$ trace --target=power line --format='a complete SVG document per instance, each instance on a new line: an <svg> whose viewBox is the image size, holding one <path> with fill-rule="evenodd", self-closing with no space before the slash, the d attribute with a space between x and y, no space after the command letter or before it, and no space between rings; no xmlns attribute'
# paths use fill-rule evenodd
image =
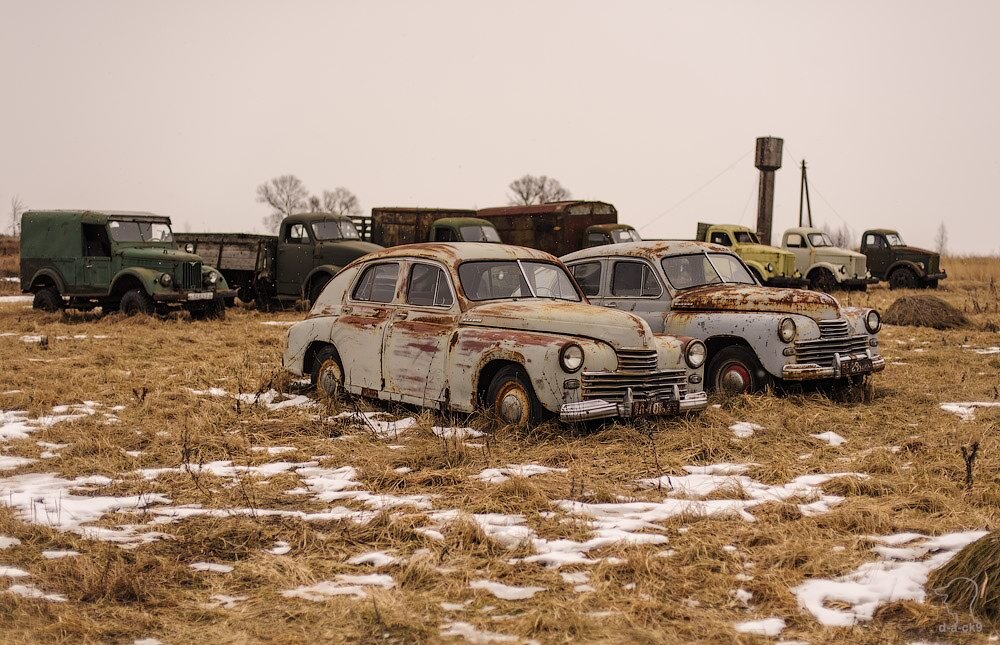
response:
<svg viewBox="0 0 1000 645"><path fill-rule="evenodd" d="M857 232L845 218L841 216L838 212L819 190L815 182L815 178L811 183L811 188L822 200L830 209L850 230L855 237L857 237ZM785 150L793 161L798 165L801 162L795 158L791 153L787 145L786 144Z"/></svg>
<svg viewBox="0 0 1000 645"><path fill-rule="evenodd" d="M637 227L641 230L662 218L686 202L733 168L748 156L754 152L753 147L713 177L694 191L652 219Z"/></svg>

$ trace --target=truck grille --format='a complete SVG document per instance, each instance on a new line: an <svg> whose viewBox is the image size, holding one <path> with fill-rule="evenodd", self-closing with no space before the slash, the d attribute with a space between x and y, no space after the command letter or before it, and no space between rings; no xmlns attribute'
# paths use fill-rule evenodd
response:
<svg viewBox="0 0 1000 645"><path fill-rule="evenodd" d="M849 336L849 326L847 320L826 320L818 322L821 335L820 339L796 341L794 345L797 364L817 364L824 367L830 367L834 365L834 355L864 354L868 347L868 337L864 335L854 336Z"/></svg>
<svg viewBox="0 0 1000 645"><path fill-rule="evenodd" d="M631 387L633 400L646 400L650 399L673 400L675 385L679 397L685 396L687 383L685 369L656 371L657 357L655 350L618 350L619 370L614 372L584 372L582 376L582 399L601 399L616 403L624 401L627 390Z"/></svg>
<svg viewBox="0 0 1000 645"><path fill-rule="evenodd" d="M201 270L203 265L199 262L190 262L181 264L175 277L177 288L187 290L200 289L202 285Z"/></svg>
<svg viewBox="0 0 1000 645"><path fill-rule="evenodd" d="M788 276L792 276L795 272L795 256L784 256L778 268L781 275Z"/></svg>
<svg viewBox="0 0 1000 645"><path fill-rule="evenodd" d="M826 320L818 321L818 325L820 330L821 339L832 338L843 338L849 336L849 326L847 321L842 319L836 320Z"/></svg>

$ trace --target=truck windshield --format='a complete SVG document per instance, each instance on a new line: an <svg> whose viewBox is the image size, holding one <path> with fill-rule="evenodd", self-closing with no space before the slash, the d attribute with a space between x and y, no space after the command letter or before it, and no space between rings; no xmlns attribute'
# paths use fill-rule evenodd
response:
<svg viewBox="0 0 1000 645"><path fill-rule="evenodd" d="M833 247L834 245L829 236L825 233L810 233L808 236L810 242L813 247Z"/></svg>
<svg viewBox="0 0 1000 645"><path fill-rule="evenodd" d="M756 284L754 279L736 256L720 253L704 253L688 255L665 257L661 263L667 278L674 288L680 290L721 283Z"/></svg>
<svg viewBox="0 0 1000 645"><path fill-rule="evenodd" d="M542 262L528 261L475 261L462 263L459 267L459 277L464 291L469 300L478 301L529 298L551 298L579 302L581 298L571 279L561 266Z"/></svg>
<svg viewBox="0 0 1000 645"><path fill-rule="evenodd" d="M336 240L341 239L356 240L361 238L353 222L346 220L331 220L329 221L316 222L312 225L315 236L318 240Z"/></svg>
<svg viewBox="0 0 1000 645"><path fill-rule="evenodd" d="M737 243L746 244L759 244L759 240L756 235L756 234L750 231L734 231L734 235Z"/></svg>
<svg viewBox="0 0 1000 645"><path fill-rule="evenodd" d="M471 242L478 242L501 243L499 235L494 227L490 226L469 225L459 227L462 241Z"/></svg>
<svg viewBox="0 0 1000 645"><path fill-rule="evenodd" d="M108 224L111 237L117 242L165 242L169 243L173 241L171 229L167 223L110 220Z"/></svg>
<svg viewBox="0 0 1000 645"><path fill-rule="evenodd" d="M905 246L905 244L901 237L898 233L889 233L885 235L890 246Z"/></svg>
<svg viewBox="0 0 1000 645"><path fill-rule="evenodd" d="M643 241L635 229L618 229L611 232L613 238L616 243L635 242Z"/></svg>

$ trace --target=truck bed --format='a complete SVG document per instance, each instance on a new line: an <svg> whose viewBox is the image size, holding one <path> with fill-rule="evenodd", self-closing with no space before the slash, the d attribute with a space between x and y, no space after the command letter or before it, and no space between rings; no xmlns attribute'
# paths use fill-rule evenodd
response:
<svg viewBox="0 0 1000 645"><path fill-rule="evenodd" d="M257 271L265 266L267 258L273 257L277 244L278 236L238 233L174 233L174 239L182 249L188 242L195 246L194 252L200 256L207 264L215 267L221 271Z"/></svg>

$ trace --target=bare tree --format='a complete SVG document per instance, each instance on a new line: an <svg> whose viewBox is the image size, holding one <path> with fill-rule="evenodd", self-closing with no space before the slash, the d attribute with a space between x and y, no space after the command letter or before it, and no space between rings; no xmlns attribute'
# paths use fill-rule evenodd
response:
<svg viewBox="0 0 1000 645"><path fill-rule="evenodd" d="M264 218L263 223L268 230L277 231L281 222L285 217L305 210L308 205L308 192L302 182L295 175L283 175L257 186L257 201L272 207L272 213Z"/></svg>
<svg viewBox="0 0 1000 645"><path fill-rule="evenodd" d="M360 204L356 195L346 188L342 187L338 187L332 191L323 191L322 198L323 211L335 214L351 217L356 216L361 214Z"/></svg>
<svg viewBox="0 0 1000 645"><path fill-rule="evenodd" d="M318 196L313 195L309 197L308 202L310 212L320 212L321 201Z"/></svg>
<svg viewBox="0 0 1000 645"><path fill-rule="evenodd" d="M11 234L16 237L19 235L20 229L21 216L25 210L22 200L15 194L11 199Z"/></svg>
<svg viewBox="0 0 1000 645"><path fill-rule="evenodd" d="M823 223L822 229L830 238L834 246L848 249L852 249L854 245L854 235L851 229L846 223L841 225L838 229L834 229L828 224Z"/></svg>
<svg viewBox="0 0 1000 645"><path fill-rule="evenodd" d="M508 185L512 193L508 195L509 205L529 205L568 200L571 196L570 192L563 187L558 180L543 175L541 176L526 175L513 181Z"/></svg>
<svg viewBox="0 0 1000 645"><path fill-rule="evenodd" d="M935 239L935 247L938 254L945 255L947 251L948 237L947 228L942 220L939 227L938 227Z"/></svg>

